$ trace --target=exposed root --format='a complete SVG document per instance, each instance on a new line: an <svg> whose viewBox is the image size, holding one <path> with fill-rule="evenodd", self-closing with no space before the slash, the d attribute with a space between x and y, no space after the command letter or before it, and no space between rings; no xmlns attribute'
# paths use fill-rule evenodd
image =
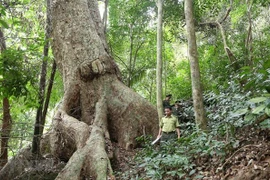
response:
<svg viewBox="0 0 270 180"><path fill-rule="evenodd" d="M65 112L61 110L59 110L53 122L53 126L54 126L53 130L50 136L51 153L56 157L60 158L61 160L68 161L68 160L76 150L81 148L84 147L85 143L89 136L89 131L90 133L89 127L86 123L78 121L78 120L70 116Z"/></svg>
<svg viewBox="0 0 270 180"><path fill-rule="evenodd" d="M108 136L107 123L107 108L106 103L103 97L96 105L96 114L94 122L92 126L91 134L86 143L82 148L78 148L76 152L72 156L65 167L58 175L56 179L60 180L64 179L69 180L78 180L84 177L89 177L94 179L99 180L107 179L108 176L112 177L113 172L111 166L107 153L105 149L106 144L105 139L105 136Z"/></svg>

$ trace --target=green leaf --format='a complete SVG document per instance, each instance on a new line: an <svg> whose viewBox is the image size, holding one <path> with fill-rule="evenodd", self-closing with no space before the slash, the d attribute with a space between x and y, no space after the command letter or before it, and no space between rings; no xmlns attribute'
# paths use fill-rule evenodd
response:
<svg viewBox="0 0 270 180"><path fill-rule="evenodd" d="M264 120L264 121L260 123L260 127L264 128L268 128L269 130L270 126L270 119L268 119Z"/></svg>
<svg viewBox="0 0 270 180"><path fill-rule="evenodd" d="M247 114L246 116L245 114L244 120L246 121L250 121L254 119L254 115L252 114Z"/></svg>
<svg viewBox="0 0 270 180"><path fill-rule="evenodd" d="M239 109L231 114L232 117L235 117L246 114L248 112L248 108L244 108L246 109Z"/></svg>
<svg viewBox="0 0 270 180"><path fill-rule="evenodd" d="M196 169L194 169L189 172L189 176L192 176L196 171Z"/></svg>
<svg viewBox="0 0 270 180"><path fill-rule="evenodd" d="M254 114L258 114L262 112L266 107L266 105L264 104L261 105L253 109L252 112Z"/></svg>
<svg viewBox="0 0 270 180"><path fill-rule="evenodd" d="M195 179L200 179L204 177L203 175L199 175L195 176Z"/></svg>
<svg viewBox="0 0 270 180"><path fill-rule="evenodd" d="M9 28L8 24L4 21L0 19L0 24L5 28Z"/></svg>
<svg viewBox="0 0 270 180"><path fill-rule="evenodd" d="M177 172L178 177L181 178L185 175L185 173L179 172Z"/></svg>
<svg viewBox="0 0 270 180"><path fill-rule="evenodd" d="M267 97L255 97L257 98L253 98L248 101L252 103L257 103L262 102L268 99Z"/></svg>
<svg viewBox="0 0 270 180"><path fill-rule="evenodd" d="M270 108L266 107L265 109L265 113L269 116L270 116Z"/></svg>

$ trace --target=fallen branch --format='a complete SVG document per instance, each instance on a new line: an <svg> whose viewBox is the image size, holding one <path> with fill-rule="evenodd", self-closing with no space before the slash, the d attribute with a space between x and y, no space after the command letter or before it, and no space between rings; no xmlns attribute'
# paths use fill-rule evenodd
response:
<svg viewBox="0 0 270 180"><path fill-rule="evenodd" d="M258 125L259 124L265 120L269 118L270 118L267 114L263 114L263 115L259 117L255 120L254 124Z"/></svg>
<svg viewBox="0 0 270 180"><path fill-rule="evenodd" d="M237 153L245 148L254 147L259 148L262 146L260 145L248 145L244 146L239 149L232 154L221 167L217 168L217 170L221 170L225 168L224 167Z"/></svg>

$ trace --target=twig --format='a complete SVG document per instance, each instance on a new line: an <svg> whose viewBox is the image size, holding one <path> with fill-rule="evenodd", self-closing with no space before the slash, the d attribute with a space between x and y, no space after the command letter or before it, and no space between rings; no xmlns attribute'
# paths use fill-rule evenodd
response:
<svg viewBox="0 0 270 180"><path fill-rule="evenodd" d="M256 124L256 125L260 123L269 118L270 117L266 114L263 114L263 115L257 118L254 124Z"/></svg>
<svg viewBox="0 0 270 180"><path fill-rule="evenodd" d="M260 145L248 145L244 146L239 149L232 154L220 168L217 169L223 169L226 164L233 158L231 157L234 157L236 153L237 153L243 149L245 148L252 147L260 148L262 146Z"/></svg>

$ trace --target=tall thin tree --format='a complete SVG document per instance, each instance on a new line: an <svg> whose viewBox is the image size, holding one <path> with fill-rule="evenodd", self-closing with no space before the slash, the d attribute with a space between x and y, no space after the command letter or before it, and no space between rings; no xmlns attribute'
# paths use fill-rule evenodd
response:
<svg viewBox="0 0 270 180"><path fill-rule="evenodd" d="M34 135L32 143L32 153L39 155L40 140L40 136L42 135L44 123L45 123L45 117L42 117L44 113L43 114L44 109L43 111L44 105L43 107L45 97L46 81L47 69L47 65L49 49L49 45L50 27L50 8L47 8L47 25L45 35L45 42L43 52L43 59L42 63L40 80L39 89L39 97L38 95L39 105L37 111L34 130ZM47 7L51 6L50 5L50 0L47 0Z"/></svg>
<svg viewBox="0 0 270 180"><path fill-rule="evenodd" d="M104 3L104 11L102 20L104 27L104 31L106 35L107 25L107 21L108 7L109 0L105 0Z"/></svg>
<svg viewBox="0 0 270 180"><path fill-rule="evenodd" d="M202 88L199 65L198 54L197 50L196 37L194 24L193 9L193 0L185 0L185 16L187 29L188 49L188 56L190 63L191 74L192 84L192 90L193 102L195 114L195 118L197 126L201 129L206 130L207 126L207 122L203 103Z"/></svg>
<svg viewBox="0 0 270 180"><path fill-rule="evenodd" d="M163 66L162 61L162 24L163 24L162 22L163 4L163 0L158 0L157 3L158 10L157 29L157 64L156 69L157 69L156 73L157 91L157 107L159 119L161 119L162 115L163 115L162 98L162 70Z"/></svg>
<svg viewBox="0 0 270 180"><path fill-rule="evenodd" d="M0 142L1 140L0 158L0 169L7 163L8 159L8 143L12 126L12 120L10 112L10 104L9 99L8 97L4 95L3 100L3 117L1 131L1 137ZM3 31L0 28L0 47L1 53L6 50L6 43ZM4 78L8 78L6 77L4 76Z"/></svg>

